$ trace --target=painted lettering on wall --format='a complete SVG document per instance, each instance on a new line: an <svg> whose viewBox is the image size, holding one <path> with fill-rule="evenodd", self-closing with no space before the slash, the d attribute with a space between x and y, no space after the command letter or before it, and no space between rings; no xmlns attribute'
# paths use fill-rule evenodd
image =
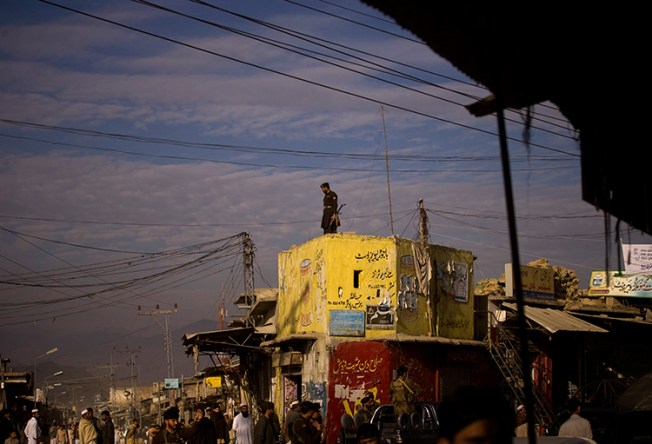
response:
<svg viewBox="0 0 652 444"><path fill-rule="evenodd" d="M442 326L448 328L452 330L462 330L464 331L470 327L470 321L466 319L443 319L442 322Z"/></svg>
<svg viewBox="0 0 652 444"><path fill-rule="evenodd" d="M355 258L359 260L365 259L370 263L388 259L388 254L386 248L382 248L374 251L369 251L365 253L360 253L356 254Z"/></svg>
<svg viewBox="0 0 652 444"><path fill-rule="evenodd" d="M356 357L351 361L344 359L337 358L333 373L337 374L341 374L353 372L375 372L379 370L380 365L383 361L383 357L376 357L372 359L368 359L362 360Z"/></svg>
<svg viewBox="0 0 652 444"><path fill-rule="evenodd" d="M336 307L354 309L359 309L363 307L363 301L362 303L363 295L353 292L346 296L340 296L338 300L328 300L326 305Z"/></svg>
<svg viewBox="0 0 652 444"><path fill-rule="evenodd" d="M373 279L391 279L395 276L394 275L393 271L386 268L386 269L382 270L378 269L372 271L371 275Z"/></svg>

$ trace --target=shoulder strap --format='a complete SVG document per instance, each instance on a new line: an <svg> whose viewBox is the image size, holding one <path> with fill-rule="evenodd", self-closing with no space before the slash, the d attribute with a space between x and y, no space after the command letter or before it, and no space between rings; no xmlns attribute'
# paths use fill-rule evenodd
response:
<svg viewBox="0 0 652 444"><path fill-rule="evenodd" d="M403 379L399 379L399 380L406 389L412 394L414 394L414 392L406 383Z"/></svg>

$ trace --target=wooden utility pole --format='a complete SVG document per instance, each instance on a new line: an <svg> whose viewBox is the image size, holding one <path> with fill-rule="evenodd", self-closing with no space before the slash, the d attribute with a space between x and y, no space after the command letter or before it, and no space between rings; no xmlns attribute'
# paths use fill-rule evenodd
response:
<svg viewBox="0 0 652 444"><path fill-rule="evenodd" d="M117 350L114 346L113 351L119 352L126 353L130 355L129 360L127 364L130 368L131 390L131 407L130 420L138 419L140 424L139 412L141 410L136 408L136 375L137 377L136 368L136 356L140 351L140 347L134 350L127 347L123 350Z"/></svg>
<svg viewBox="0 0 652 444"><path fill-rule="evenodd" d="M163 325L157 321L157 323L164 329L164 346L167 358L167 378L173 378L174 374L174 370L171 333L169 323L169 315L177 313L177 303L174 304L174 309L168 310L161 310L157 304L156 310L148 312L141 312L139 305L138 308L138 315L156 316L163 315L165 320Z"/></svg>

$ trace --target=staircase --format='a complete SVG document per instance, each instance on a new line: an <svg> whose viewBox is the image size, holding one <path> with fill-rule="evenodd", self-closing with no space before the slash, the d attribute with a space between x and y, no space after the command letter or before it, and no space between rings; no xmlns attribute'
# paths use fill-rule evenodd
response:
<svg viewBox="0 0 652 444"><path fill-rule="evenodd" d="M500 371L506 383L511 390L515 400L525 406L526 395L524 391L524 385L522 367L522 361L518 349L515 345L515 339L514 335L500 325L500 323L496 323L496 325L492 326L488 340L486 341L488 349L493 359ZM541 425L549 427L554 423L554 413L537 387L533 385L532 390L535 423Z"/></svg>

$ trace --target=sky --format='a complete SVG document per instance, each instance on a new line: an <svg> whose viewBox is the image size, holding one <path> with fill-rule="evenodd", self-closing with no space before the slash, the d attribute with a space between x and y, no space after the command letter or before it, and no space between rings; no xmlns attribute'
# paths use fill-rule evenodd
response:
<svg viewBox="0 0 652 444"><path fill-rule="evenodd" d="M255 244L255 287L277 286L277 253L321 235L322 182L329 182L343 204L340 232L417 239L418 203L421 198L427 211L430 243L474 252L474 280L499 277L511 259L503 178L495 115L476 119L464 107L490 94L384 15L355 0L130 1L92 2L77 0L4 0L0 8L0 355L27 365L54 346L58 353L39 359L90 367L118 361L118 350L134 349L161 335L166 317L173 332L177 371L193 372L191 359L182 355L180 335L200 320L218 330L239 314L232 304L243 289L242 241L247 235ZM523 109L506 112L520 259L523 264L541 258L576 271L582 288L587 288L591 271L618 265L615 223L582 199L578 135L553 104L545 103L534 106L530 121ZM151 374L166 377L165 353L159 349L145 360ZM625 243L649 244L649 237L622 226L619 234Z"/></svg>

